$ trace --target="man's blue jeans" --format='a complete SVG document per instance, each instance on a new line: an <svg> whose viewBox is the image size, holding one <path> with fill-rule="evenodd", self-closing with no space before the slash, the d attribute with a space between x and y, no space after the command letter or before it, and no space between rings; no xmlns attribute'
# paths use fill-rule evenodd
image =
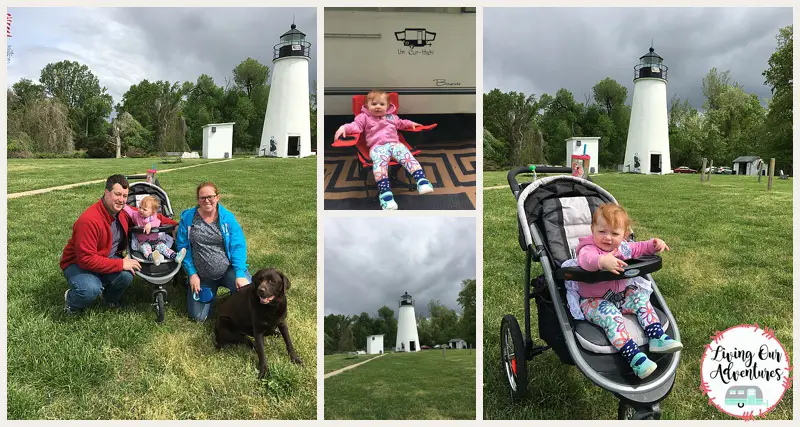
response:
<svg viewBox="0 0 800 427"><path fill-rule="evenodd" d="M194 300L193 294L191 286L187 286L187 310L190 318L202 322L206 320L210 313L214 302L216 298L217 291L220 286L224 286L229 289L232 293L237 291L236 284L236 275L232 267L229 267L225 274L221 278L214 280L200 279L200 286L203 288L210 288L214 296L210 302L204 303ZM247 271L247 280L252 283L252 275Z"/></svg>
<svg viewBox="0 0 800 427"><path fill-rule="evenodd" d="M68 306L73 309L83 309L89 306L96 298L102 294L106 303L118 303L126 289L133 283L133 275L128 271L124 271L117 273L101 274L82 269L76 264L70 264L63 272L70 287L66 297L66 301Z"/></svg>

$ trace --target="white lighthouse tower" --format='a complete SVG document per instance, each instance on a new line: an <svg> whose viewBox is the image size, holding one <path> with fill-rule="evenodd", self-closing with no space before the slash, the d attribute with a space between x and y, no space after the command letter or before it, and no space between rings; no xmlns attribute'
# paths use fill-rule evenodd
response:
<svg viewBox="0 0 800 427"><path fill-rule="evenodd" d="M272 77L268 102L258 155L282 157L298 156L303 157L311 155L309 88L308 78L309 68L309 57L311 44L305 40L305 35L292 24L291 29L282 35L279 43L274 46Z"/></svg>
<svg viewBox="0 0 800 427"><path fill-rule="evenodd" d="M670 158L668 131L667 98L667 66L663 65L663 58L656 54L652 46L648 53L640 58L640 63L634 67L634 88L632 106L624 163L623 171L647 174L664 174L672 172Z"/></svg>
<svg viewBox="0 0 800 427"><path fill-rule="evenodd" d="M415 352L420 350L419 339L417 329L413 298L406 292L401 298L399 302L398 327L396 341L396 351L410 351Z"/></svg>

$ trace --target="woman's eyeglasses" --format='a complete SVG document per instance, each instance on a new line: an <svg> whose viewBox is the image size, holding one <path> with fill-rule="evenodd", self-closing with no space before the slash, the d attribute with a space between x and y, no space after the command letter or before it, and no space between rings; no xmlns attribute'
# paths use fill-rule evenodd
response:
<svg viewBox="0 0 800 427"><path fill-rule="evenodd" d="M200 201L204 201L209 202L213 200L217 195L215 193L214 195L204 196L198 197L199 202Z"/></svg>

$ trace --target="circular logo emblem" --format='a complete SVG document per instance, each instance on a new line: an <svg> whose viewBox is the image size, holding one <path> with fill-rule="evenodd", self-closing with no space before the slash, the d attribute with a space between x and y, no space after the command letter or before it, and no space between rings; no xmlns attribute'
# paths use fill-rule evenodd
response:
<svg viewBox="0 0 800 427"><path fill-rule="evenodd" d="M627 277L633 277L639 275L640 271L639 269L630 269L626 271L625 271L624 275Z"/></svg>
<svg viewBox="0 0 800 427"><path fill-rule="evenodd" d="M713 341L706 346L701 363L701 389L709 398L709 404L716 406L721 411L738 418L749 419L763 415L775 407L791 384L790 362L786 350L776 338L772 329L763 329L756 324L735 326L712 336Z"/></svg>

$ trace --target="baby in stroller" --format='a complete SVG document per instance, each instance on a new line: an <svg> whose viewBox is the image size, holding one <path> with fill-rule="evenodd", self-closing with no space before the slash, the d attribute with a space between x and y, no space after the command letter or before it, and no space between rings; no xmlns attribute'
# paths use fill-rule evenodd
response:
<svg viewBox="0 0 800 427"><path fill-rule="evenodd" d="M136 226L144 227L144 233L135 233L136 238L131 241L131 249L140 251L146 259L152 261L156 266L160 265L163 259L174 259L179 265L185 256L186 250L184 249L177 253L171 249L174 239L168 234L163 232L155 233L150 232L151 228L160 226L160 222L156 214L160 207L159 201L154 196L145 196L139 203L138 210L126 204L124 208Z"/></svg>
<svg viewBox="0 0 800 427"><path fill-rule="evenodd" d="M661 322L649 300L652 290L639 285L641 281L634 282L631 278L593 283L576 282L578 289L580 310L587 321L602 328L611 343L626 359L637 376L643 379L656 371L657 365L640 350L625 327L623 314L635 314L649 340L649 351L656 353L670 353L679 351L684 347L681 343L664 333ZM580 238L576 251L577 264L586 271L606 270L618 275L628 265L622 260L660 253L670 249L663 240L656 238L647 241L629 242L623 239L630 234L631 221L627 213L620 205L607 203L598 207L593 214L591 227L592 235Z"/></svg>

